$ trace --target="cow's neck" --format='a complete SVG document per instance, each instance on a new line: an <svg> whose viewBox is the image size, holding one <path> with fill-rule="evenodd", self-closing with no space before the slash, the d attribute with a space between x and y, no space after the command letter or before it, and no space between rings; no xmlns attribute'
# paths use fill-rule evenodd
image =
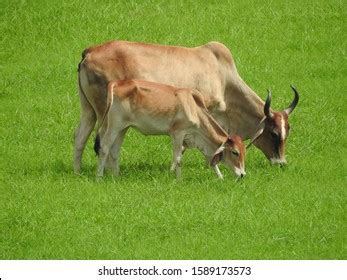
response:
<svg viewBox="0 0 347 280"><path fill-rule="evenodd" d="M243 139L247 139L252 138L254 134L258 131L260 122L262 121L265 115L263 111L264 103L258 95L239 77L237 82L233 83L233 87L228 89L229 92L225 95L227 107L228 130L231 133L240 135Z"/></svg>
<svg viewBox="0 0 347 280"><path fill-rule="evenodd" d="M203 152L205 156L211 157L216 151L220 146L226 142L228 136L226 131L215 121L207 111L201 111L200 116L200 126L198 130L199 134L198 138L196 142L197 147Z"/></svg>

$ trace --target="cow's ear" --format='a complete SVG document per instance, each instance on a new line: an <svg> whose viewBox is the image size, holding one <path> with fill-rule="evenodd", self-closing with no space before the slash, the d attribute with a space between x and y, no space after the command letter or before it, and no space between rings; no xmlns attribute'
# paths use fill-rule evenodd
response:
<svg viewBox="0 0 347 280"><path fill-rule="evenodd" d="M223 157L223 153L225 148L224 145L219 148L218 149L213 156L210 164L212 165L210 166L214 166L216 165L221 161Z"/></svg>

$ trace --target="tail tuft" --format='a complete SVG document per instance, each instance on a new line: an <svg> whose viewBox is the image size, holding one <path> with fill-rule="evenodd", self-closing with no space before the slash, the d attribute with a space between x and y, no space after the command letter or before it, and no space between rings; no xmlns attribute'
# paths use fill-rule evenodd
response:
<svg viewBox="0 0 347 280"><path fill-rule="evenodd" d="M77 68L77 72L79 72L82 64L86 57L89 51L89 49L85 49L82 53L82 57L80 62L79 63Z"/></svg>
<svg viewBox="0 0 347 280"><path fill-rule="evenodd" d="M97 156L98 154L99 156L99 152L101 147L100 141L100 137L99 134L97 134L95 139L94 146L94 150Z"/></svg>

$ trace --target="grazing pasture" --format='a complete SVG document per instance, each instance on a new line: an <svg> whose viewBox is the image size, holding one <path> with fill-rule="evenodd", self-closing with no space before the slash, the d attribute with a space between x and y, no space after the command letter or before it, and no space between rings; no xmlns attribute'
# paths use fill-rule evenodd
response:
<svg viewBox="0 0 347 280"><path fill-rule="evenodd" d="M255 1L119 1L113 4L106 1L3 1L1 7L0 154L0 259L346 259L346 83L346 8L343 1ZM96 159L91 138L84 152L82 176L73 175L73 132L78 123L80 106L77 91L77 67L84 47L116 39L196 47L209 41L220 41L230 48L241 76L262 98L266 99L266 89L271 88L273 95L272 108L279 109L286 108L294 96L288 85L294 84L301 94L298 106L290 117L291 131L287 144L288 165L284 168L270 165L261 152L253 147L247 153L246 167L247 177L237 183L230 171L221 166L225 181L218 180L211 169L207 168L201 153L189 149L183 157L182 181L169 174L171 147L170 137L146 137L133 130L128 131L121 153L121 177L106 176L101 182L95 180Z"/></svg>

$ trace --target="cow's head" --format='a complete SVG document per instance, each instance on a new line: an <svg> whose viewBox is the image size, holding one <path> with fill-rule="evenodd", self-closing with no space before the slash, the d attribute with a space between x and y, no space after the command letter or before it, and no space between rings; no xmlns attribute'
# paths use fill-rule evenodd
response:
<svg viewBox="0 0 347 280"><path fill-rule="evenodd" d="M241 138L237 135L232 135L227 138L225 143L216 151L211 161L211 165L216 165L221 161L225 163L238 177L242 177L246 175L245 168L245 155L246 149L244 144Z"/></svg>
<svg viewBox="0 0 347 280"><path fill-rule="evenodd" d="M270 110L271 100L271 93L268 89L268 95L264 107L264 112L265 116L261 123L261 126L263 130L259 137L254 141L254 145L261 149L269 160L274 164L278 164L282 165L286 164L285 153L285 146L286 142L289 132L290 128L288 120L288 117L298 104L299 99L299 95L295 87L291 86L292 90L293 90L295 95L293 100L289 107L283 111L275 112Z"/></svg>

